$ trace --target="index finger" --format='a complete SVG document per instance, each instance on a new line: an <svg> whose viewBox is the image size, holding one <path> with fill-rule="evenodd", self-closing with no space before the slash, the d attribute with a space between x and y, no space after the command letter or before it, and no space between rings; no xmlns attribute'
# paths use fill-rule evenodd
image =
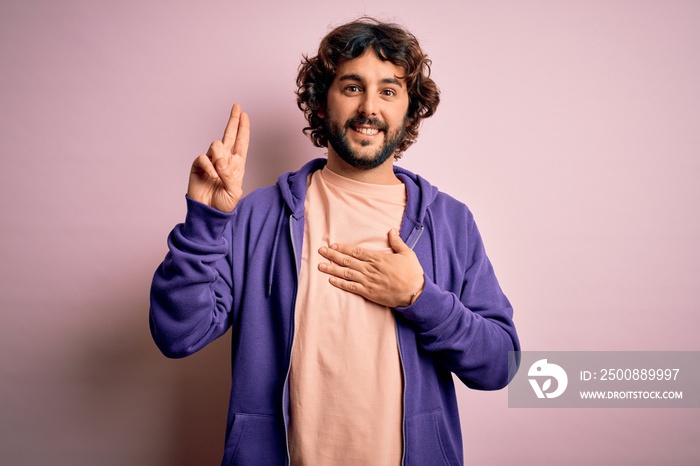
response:
<svg viewBox="0 0 700 466"><path fill-rule="evenodd" d="M239 123L241 118L242 110L240 105L237 103L233 105L230 113L230 117L227 123L222 140L223 145L226 150L230 153L234 145L235 140L238 132Z"/></svg>
<svg viewBox="0 0 700 466"><path fill-rule="evenodd" d="M356 268L360 266L362 262L366 262L372 260L373 256L372 252L351 244L341 244L335 243L330 246L320 248L319 252L323 257L343 266L347 267Z"/></svg>

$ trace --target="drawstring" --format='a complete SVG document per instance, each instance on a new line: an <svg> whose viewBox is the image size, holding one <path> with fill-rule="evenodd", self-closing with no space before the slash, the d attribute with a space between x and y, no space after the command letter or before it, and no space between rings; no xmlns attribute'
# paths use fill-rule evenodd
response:
<svg viewBox="0 0 700 466"><path fill-rule="evenodd" d="M281 227L284 216L285 210L283 206L280 212L276 228L275 233L270 262L268 269L267 292L267 297L271 296L272 292L272 284L275 267L276 258L278 250Z"/></svg>

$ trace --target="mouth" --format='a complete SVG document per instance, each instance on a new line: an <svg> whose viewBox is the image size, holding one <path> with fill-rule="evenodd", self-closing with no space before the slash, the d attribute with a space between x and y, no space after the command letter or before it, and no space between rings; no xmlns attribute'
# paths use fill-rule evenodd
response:
<svg viewBox="0 0 700 466"><path fill-rule="evenodd" d="M371 137L375 136L382 132L384 132L388 129L387 126L376 118L367 118L360 116L358 116L347 122L347 127L351 129L356 133L364 136Z"/></svg>
<svg viewBox="0 0 700 466"><path fill-rule="evenodd" d="M375 127L363 126L356 126L352 125L351 128L356 132L364 135L371 136L378 134L380 131L380 129Z"/></svg>

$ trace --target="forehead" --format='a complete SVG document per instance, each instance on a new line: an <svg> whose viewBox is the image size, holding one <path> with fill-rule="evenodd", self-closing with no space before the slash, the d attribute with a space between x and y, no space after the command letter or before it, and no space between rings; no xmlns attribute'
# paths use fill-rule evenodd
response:
<svg viewBox="0 0 700 466"><path fill-rule="evenodd" d="M368 49L359 57L341 62L338 67L335 76L334 81L345 79L353 79L368 82L380 82L390 80L396 80L403 84L405 72L404 68L393 63L387 60L381 60L372 49Z"/></svg>

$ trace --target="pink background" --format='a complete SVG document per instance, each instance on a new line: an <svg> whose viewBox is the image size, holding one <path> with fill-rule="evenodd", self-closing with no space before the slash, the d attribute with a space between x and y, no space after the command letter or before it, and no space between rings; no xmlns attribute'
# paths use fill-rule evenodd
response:
<svg viewBox="0 0 700 466"><path fill-rule="evenodd" d="M321 154L300 132L304 121L293 100L294 80L301 53L312 53L328 28L365 13L400 22L414 31L434 61L433 73L444 101L401 163L472 207L503 286L513 303L524 350L698 350L700 195L700 1L364 1L352 2L120 1L0 1L0 313L0 463L10 465L215 465L222 451L228 388L228 342L226 337L191 358L174 362L161 356L149 338L147 317L150 277L166 251L165 236L183 217L187 175L191 160L221 135L231 103L239 100L252 118L253 132L246 190L275 181L277 175ZM506 390L486 394L459 387L466 457L471 464L688 464L700 462L700 409L508 409Z"/></svg>

